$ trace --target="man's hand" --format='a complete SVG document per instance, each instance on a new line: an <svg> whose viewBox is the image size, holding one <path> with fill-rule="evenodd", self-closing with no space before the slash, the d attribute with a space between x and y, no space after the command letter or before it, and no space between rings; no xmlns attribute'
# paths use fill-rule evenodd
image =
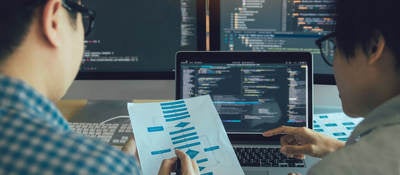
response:
<svg viewBox="0 0 400 175"><path fill-rule="evenodd" d="M177 156L178 157L163 160L158 175L170 175L171 173L174 169L174 165L175 165L179 157L179 159L181 162L181 174L184 175L198 175L200 174L199 169L197 163L193 160L190 159L188 155L187 156L184 152L177 150L175 152Z"/></svg>
<svg viewBox="0 0 400 175"><path fill-rule="evenodd" d="M134 136L132 135L121 149L121 151L122 151L132 156L136 159L138 165L140 165L140 163L139 159L136 145Z"/></svg>
<svg viewBox="0 0 400 175"><path fill-rule="evenodd" d="M312 130L304 127L301 128L297 127L293 127L283 126L278 128L264 132L262 136L269 137L281 134L286 134L281 137L281 152L289 157L293 157L299 159L304 159L305 155L308 155L321 158L328 154L337 150L344 147L345 143L337 140L333 138L323 135Z"/></svg>
<svg viewBox="0 0 400 175"><path fill-rule="evenodd" d="M290 173L287 175L302 175L299 173Z"/></svg>

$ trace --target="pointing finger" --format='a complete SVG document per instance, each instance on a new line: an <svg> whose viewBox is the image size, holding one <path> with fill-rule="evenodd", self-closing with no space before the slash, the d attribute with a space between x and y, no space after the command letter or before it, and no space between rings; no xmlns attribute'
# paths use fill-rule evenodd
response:
<svg viewBox="0 0 400 175"><path fill-rule="evenodd" d="M267 131L263 133L264 138L265 137L269 137L281 134L295 134L296 132L295 133L296 128L295 127L281 126L281 127Z"/></svg>

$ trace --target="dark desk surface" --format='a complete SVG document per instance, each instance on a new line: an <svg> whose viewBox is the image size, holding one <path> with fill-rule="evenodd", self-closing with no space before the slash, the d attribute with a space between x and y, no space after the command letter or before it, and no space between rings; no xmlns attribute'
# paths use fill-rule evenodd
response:
<svg viewBox="0 0 400 175"><path fill-rule="evenodd" d="M60 101L56 103L56 105L67 120L68 120L83 108L88 102L88 100L60 100ZM138 100L134 100L131 102L137 103L156 102L165 101L169 101L167 100L152 100L140 99Z"/></svg>

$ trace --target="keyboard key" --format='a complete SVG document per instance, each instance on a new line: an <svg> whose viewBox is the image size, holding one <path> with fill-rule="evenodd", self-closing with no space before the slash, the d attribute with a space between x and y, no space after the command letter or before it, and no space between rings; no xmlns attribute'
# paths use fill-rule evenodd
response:
<svg viewBox="0 0 400 175"><path fill-rule="evenodd" d="M238 158L240 163L242 166L253 167L300 167L304 165L304 161L296 159L288 158L280 152L280 148L248 148L234 147L235 152Z"/></svg>
<svg viewBox="0 0 400 175"><path fill-rule="evenodd" d="M77 133L89 137L98 139L106 143L108 143L114 146L123 145L125 144L132 132L132 130L129 123L128 124L124 123L125 124L115 123L108 124L92 123L70 123L71 128Z"/></svg>
<svg viewBox="0 0 400 175"><path fill-rule="evenodd" d="M288 167L288 163L279 163L279 167Z"/></svg>

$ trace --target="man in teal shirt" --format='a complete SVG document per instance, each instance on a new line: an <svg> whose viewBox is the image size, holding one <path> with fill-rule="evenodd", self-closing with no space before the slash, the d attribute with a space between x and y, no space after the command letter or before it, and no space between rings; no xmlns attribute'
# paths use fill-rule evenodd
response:
<svg viewBox="0 0 400 175"><path fill-rule="evenodd" d="M328 137L306 128L281 127L264 133L267 137L279 134L287 134L281 138L281 152L291 157L303 158L305 154L322 158L320 162L310 169L309 174L339 175L360 174L400 174L400 141L399 137L400 129L400 31L399 14L400 1L396 0L336 0L336 26L334 32L319 39L316 43L321 47L326 43L332 44L332 50L321 50L324 59L328 65L333 65L337 85L340 95L344 112L350 116L361 116L365 118L355 129L346 143ZM330 53L335 53L332 58Z"/></svg>

